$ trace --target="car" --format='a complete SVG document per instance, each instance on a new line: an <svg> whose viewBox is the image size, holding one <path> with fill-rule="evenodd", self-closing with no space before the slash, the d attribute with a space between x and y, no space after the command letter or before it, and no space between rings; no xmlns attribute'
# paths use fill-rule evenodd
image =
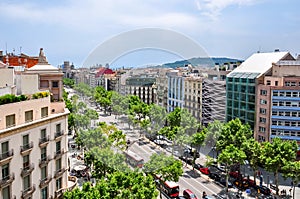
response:
<svg viewBox="0 0 300 199"><path fill-rule="evenodd" d="M222 176L218 182L225 187L226 187L226 178L223 177ZM233 184L229 181L228 182L228 188L233 188Z"/></svg>
<svg viewBox="0 0 300 199"><path fill-rule="evenodd" d="M244 181L251 187L255 187L256 185L255 181L251 179L245 178L243 178L243 182Z"/></svg>
<svg viewBox="0 0 300 199"><path fill-rule="evenodd" d="M198 163L195 163L194 168L197 170L201 169L199 168L204 168L204 166Z"/></svg>
<svg viewBox="0 0 300 199"><path fill-rule="evenodd" d="M209 175L210 171L208 167L203 167L205 168L200 168L199 170L202 174Z"/></svg>
<svg viewBox="0 0 300 199"><path fill-rule="evenodd" d="M184 198L189 199L198 199L196 195L189 189L185 189L183 192L183 194Z"/></svg>
<svg viewBox="0 0 300 199"><path fill-rule="evenodd" d="M219 181L221 179L221 175L219 173L211 172L208 174L210 178L216 181Z"/></svg>
<svg viewBox="0 0 300 199"><path fill-rule="evenodd" d="M231 171L233 172L229 172L229 176L233 178L238 179L239 177L242 178L242 174L236 171Z"/></svg>
<svg viewBox="0 0 300 199"><path fill-rule="evenodd" d="M268 187L264 186L255 186L254 188L256 189L258 193L261 193L265 195L271 195L271 191Z"/></svg>
<svg viewBox="0 0 300 199"><path fill-rule="evenodd" d="M246 190L249 186L247 182L242 180L235 180L233 183L237 188L242 190Z"/></svg>

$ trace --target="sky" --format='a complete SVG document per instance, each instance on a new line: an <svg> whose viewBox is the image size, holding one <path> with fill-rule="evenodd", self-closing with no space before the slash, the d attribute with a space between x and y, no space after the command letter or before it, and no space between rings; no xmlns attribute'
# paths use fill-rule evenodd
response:
<svg viewBox="0 0 300 199"><path fill-rule="evenodd" d="M37 56L41 47L43 48L50 64L56 66L61 64L65 61L69 61L80 68L92 52L104 43L123 34L137 29L154 28L164 29L183 35L203 48L209 57L225 57L245 59L255 52L270 52L278 49L291 52L294 56L300 52L300 11L300 1L296 0L166 0L56 0L49 1L43 0L24 1L20 0L1 0L0 7L1 28L0 33L0 50ZM167 49L141 49L133 49L123 54L118 54L110 64L114 66L135 66L171 62L183 57ZM131 40L121 40L122 45L132 42ZM107 48L116 48L115 45ZM179 42L175 38L174 43Z"/></svg>

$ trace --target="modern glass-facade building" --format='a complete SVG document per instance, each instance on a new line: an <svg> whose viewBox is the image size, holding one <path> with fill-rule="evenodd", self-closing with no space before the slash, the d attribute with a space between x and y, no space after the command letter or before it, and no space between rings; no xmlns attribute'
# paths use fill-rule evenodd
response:
<svg viewBox="0 0 300 199"><path fill-rule="evenodd" d="M232 72L227 76L226 81L226 96L227 100L226 105L227 105L226 116L226 121L229 121L235 118L239 118L243 123L248 123L252 129L254 128L255 118L255 108L256 82L256 78L260 73L240 72Z"/></svg>

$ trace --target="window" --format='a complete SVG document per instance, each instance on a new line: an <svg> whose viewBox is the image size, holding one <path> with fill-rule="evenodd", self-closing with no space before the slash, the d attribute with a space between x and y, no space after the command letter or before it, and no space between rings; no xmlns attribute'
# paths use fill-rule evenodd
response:
<svg viewBox="0 0 300 199"><path fill-rule="evenodd" d="M285 86L290 86L291 84L291 82L285 82Z"/></svg>
<svg viewBox="0 0 300 199"><path fill-rule="evenodd" d="M58 88L59 87L58 84L59 86L58 82L59 81L53 81L52 84L53 89L54 88Z"/></svg>
<svg viewBox="0 0 300 199"><path fill-rule="evenodd" d="M28 147L29 143L29 135L27 134L28 135L24 135L23 138L23 145L24 147Z"/></svg>
<svg viewBox="0 0 300 199"><path fill-rule="evenodd" d="M274 106L278 106L278 102L277 101L273 101L272 104Z"/></svg>
<svg viewBox="0 0 300 199"><path fill-rule="evenodd" d="M11 114L13 115L7 115L6 118L6 128L8 128L14 126L15 126L15 114Z"/></svg>
<svg viewBox="0 0 300 199"><path fill-rule="evenodd" d="M2 188L2 193L3 199L10 199L11 197L11 187L9 186Z"/></svg>
<svg viewBox="0 0 300 199"><path fill-rule="evenodd" d="M61 131L61 124L57 124L56 127L56 133L60 133Z"/></svg>
<svg viewBox="0 0 300 199"><path fill-rule="evenodd" d="M24 157L23 155L23 169L27 169L28 168L30 163L29 162L29 155L25 155Z"/></svg>
<svg viewBox="0 0 300 199"><path fill-rule="evenodd" d="M56 190L58 190L62 188L62 178L60 178L56 180Z"/></svg>
<svg viewBox="0 0 300 199"><path fill-rule="evenodd" d="M278 91L273 91L273 96L278 96Z"/></svg>
<svg viewBox="0 0 300 199"><path fill-rule="evenodd" d="M23 178L23 190L26 191L31 187L30 175L26 176Z"/></svg>
<svg viewBox="0 0 300 199"><path fill-rule="evenodd" d="M260 117L260 122L262 123L266 123L266 118Z"/></svg>
<svg viewBox="0 0 300 199"><path fill-rule="evenodd" d="M262 99L260 100L260 104L267 104L267 101Z"/></svg>
<svg viewBox="0 0 300 199"><path fill-rule="evenodd" d="M297 115L297 112L292 112L292 117L297 117L298 113Z"/></svg>
<svg viewBox="0 0 300 199"><path fill-rule="evenodd" d="M2 155L6 154L9 150L9 145L8 141L1 143L1 151Z"/></svg>
<svg viewBox="0 0 300 199"><path fill-rule="evenodd" d="M278 81L275 81L275 86L278 86Z"/></svg>
<svg viewBox="0 0 300 199"><path fill-rule="evenodd" d="M62 165L61 164L61 158L60 158L56 160L56 171L60 170Z"/></svg>
<svg viewBox="0 0 300 199"><path fill-rule="evenodd" d="M41 180L45 179L47 176L47 166L43 167L41 169Z"/></svg>
<svg viewBox="0 0 300 199"><path fill-rule="evenodd" d="M280 96L284 97L285 96L285 92L284 91L280 91L279 93L279 97Z"/></svg>
<svg viewBox="0 0 300 199"><path fill-rule="evenodd" d="M56 151L57 153L61 151L61 141L57 141L56 144Z"/></svg>
<svg viewBox="0 0 300 199"><path fill-rule="evenodd" d="M31 111L26 111L25 114L25 122L31 122L33 119L33 110L29 110Z"/></svg>
<svg viewBox="0 0 300 199"><path fill-rule="evenodd" d="M9 171L9 163L8 163L2 166L2 179L4 179L8 178L10 174Z"/></svg>
<svg viewBox="0 0 300 199"><path fill-rule="evenodd" d="M271 85L271 81L269 80L267 80L267 85Z"/></svg>
<svg viewBox="0 0 300 199"><path fill-rule="evenodd" d="M267 95L267 90L261 90L260 93L262 95Z"/></svg>
<svg viewBox="0 0 300 199"><path fill-rule="evenodd" d="M286 92L286 97L291 97L291 92Z"/></svg>
<svg viewBox="0 0 300 199"><path fill-rule="evenodd" d="M298 92L293 92L292 95L294 97L298 97Z"/></svg>
<svg viewBox="0 0 300 199"><path fill-rule="evenodd" d="M47 155L47 151L45 146L44 148L41 148L41 160L46 160Z"/></svg>
<svg viewBox="0 0 300 199"><path fill-rule="evenodd" d="M296 82L291 82L291 86L293 87L296 86Z"/></svg>
<svg viewBox="0 0 300 199"><path fill-rule="evenodd" d="M265 127L261 127L260 125L259 129L259 133L260 132L264 133L266 131Z"/></svg>
<svg viewBox="0 0 300 199"><path fill-rule="evenodd" d="M266 109L262 108L260 108L260 114L266 114Z"/></svg>
<svg viewBox="0 0 300 199"><path fill-rule="evenodd" d="M41 117L43 118L48 116L48 107L45 107L41 108Z"/></svg>
<svg viewBox="0 0 300 199"><path fill-rule="evenodd" d="M285 106L290 107L291 106L291 102L287 102L289 101L285 102Z"/></svg>
<svg viewBox="0 0 300 199"><path fill-rule="evenodd" d="M42 189L41 192L41 199L47 199L48 197L48 187L46 187Z"/></svg>
<svg viewBox="0 0 300 199"><path fill-rule="evenodd" d="M40 137L41 139L46 138L46 129L42 129L40 132Z"/></svg>

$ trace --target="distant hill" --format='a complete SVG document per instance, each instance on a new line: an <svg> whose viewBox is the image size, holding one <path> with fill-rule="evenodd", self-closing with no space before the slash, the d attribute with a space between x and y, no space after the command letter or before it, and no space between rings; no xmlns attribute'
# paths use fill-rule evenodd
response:
<svg viewBox="0 0 300 199"><path fill-rule="evenodd" d="M186 60L182 60L171 63L167 63L162 65L163 66L156 66L158 67L173 68L182 67L188 64L190 64L193 66L213 67L218 63L219 65L223 65L224 63L237 62L243 62L243 60L229 58L223 57L214 57L212 58L193 58Z"/></svg>

